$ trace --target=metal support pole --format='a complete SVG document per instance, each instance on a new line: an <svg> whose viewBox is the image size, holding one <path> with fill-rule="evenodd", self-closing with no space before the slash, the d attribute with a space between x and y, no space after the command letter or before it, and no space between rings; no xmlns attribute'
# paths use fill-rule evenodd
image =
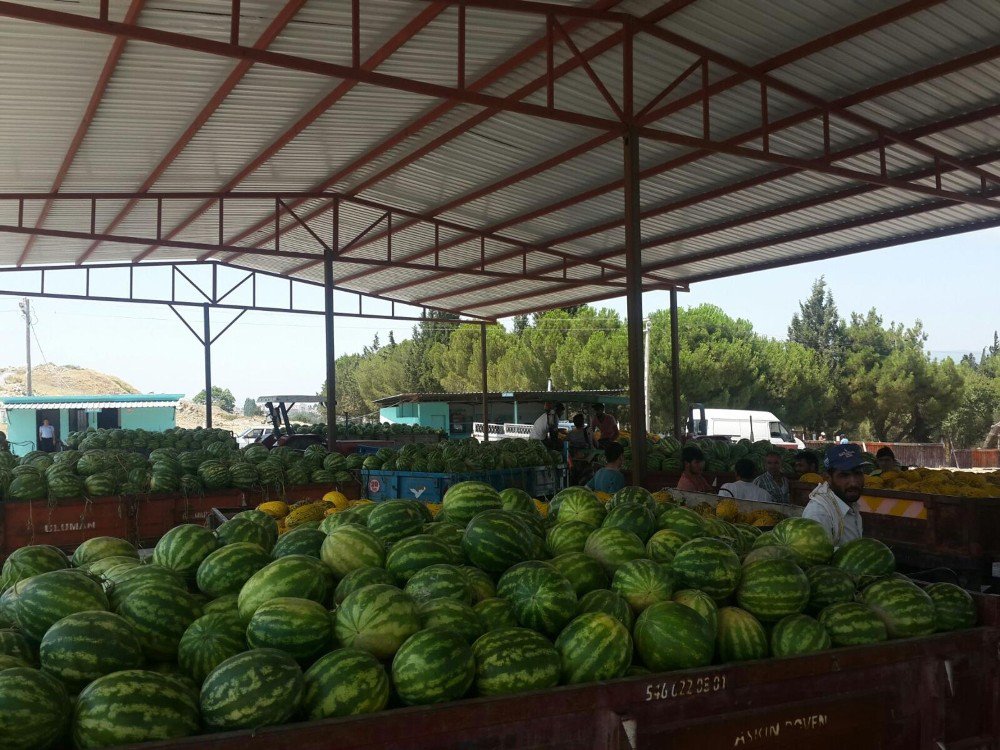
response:
<svg viewBox="0 0 1000 750"><path fill-rule="evenodd" d="M647 433L651 431L650 387L650 338L651 322L648 316L644 322L644 401L646 414L645 417L645 422Z"/></svg>
<svg viewBox="0 0 1000 750"><path fill-rule="evenodd" d="M679 342L679 330L677 296L677 289L670 289L670 325L671 347L671 381L674 437L679 440L682 436L683 422L681 411L680 365L679 360L680 349Z"/></svg>
<svg viewBox="0 0 1000 750"><path fill-rule="evenodd" d="M25 320L26 366L26 388L28 397L33 395L32 384L31 342L31 323L30 298L23 298L20 304L20 308L24 316Z"/></svg>
<svg viewBox="0 0 1000 750"><path fill-rule="evenodd" d="M646 411L644 399L644 374L640 363L644 361L642 296L642 282L640 220L639 149L638 137L634 128L630 128L624 138L624 189L626 282L629 388L632 484L641 486L645 471L646 439Z"/></svg>
<svg viewBox="0 0 1000 750"><path fill-rule="evenodd" d="M210 306L206 303L203 307L203 335L204 351L205 373L205 396L206 418L206 427L210 429L213 425L212 418L212 384L211 361L211 351Z"/></svg>
<svg viewBox="0 0 1000 750"><path fill-rule="evenodd" d="M485 323L480 323L481 334L480 339L480 353L482 384L482 413L484 428L484 442L489 442L489 421L488 398L487 357L487 332Z"/></svg>
<svg viewBox="0 0 1000 750"><path fill-rule="evenodd" d="M334 300L333 296L334 276L333 270L334 252L333 247L327 246L324 253L325 346L326 364L326 402L327 446L328 450L333 451L336 445L336 382L334 316ZM336 241L337 210L335 206L334 232Z"/></svg>

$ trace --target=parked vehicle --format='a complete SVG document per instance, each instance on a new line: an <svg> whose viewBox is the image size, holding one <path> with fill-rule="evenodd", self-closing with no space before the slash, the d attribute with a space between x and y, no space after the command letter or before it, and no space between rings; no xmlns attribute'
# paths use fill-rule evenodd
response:
<svg viewBox="0 0 1000 750"><path fill-rule="evenodd" d="M712 437L724 436L735 442L741 439L748 439L752 441L767 440L776 446L803 449L805 444L793 435L787 425L771 412L755 410L705 408L703 404L693 404L690 409L687 430L697 437L707 436Z"/></svg>
<svg viewBox="0 0 1000 750"><path fill-rule="evenodd" d="M273 428L265 426L251 427L238 435L236 439L239 447L242 448L255 443L261 442L273 433Z"/></svg>

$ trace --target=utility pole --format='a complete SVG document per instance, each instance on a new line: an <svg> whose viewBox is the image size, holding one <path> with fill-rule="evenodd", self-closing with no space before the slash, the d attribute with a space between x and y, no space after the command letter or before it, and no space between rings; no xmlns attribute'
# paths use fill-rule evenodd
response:
<svg viewBox="0 0 1000 750"><path fill-rule="evenodd" d="M644 391L647 433L651 431L650 391L650 339L651 321L648 316L644 322Z"/></svg>
<svg viewBox="0 0 1000 750"><path fill-rule="evenodd" d="M32 383L31 344L31 321L30 298L23 298L19 305L25 320L26 368L26 387L28 396L33 396Z"/></svg>

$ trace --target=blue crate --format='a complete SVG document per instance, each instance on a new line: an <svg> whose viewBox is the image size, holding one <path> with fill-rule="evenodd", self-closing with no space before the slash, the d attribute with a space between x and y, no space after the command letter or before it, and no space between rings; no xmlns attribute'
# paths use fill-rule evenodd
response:
<svg viewBox="0 0 1000 750"><path fill-rule="evenodd" d="M566 475L564 465L555 467L534 467L528 470L528 485L525 489L533 498L540 498L554 495L565 487L565 479Z"/></svg>
<svg viewBox="0 0 1000 750"><path fill-rule="evenodd" d="M457 483L467 481L483 482L500 491L509 487L517 487L531 493L531 475L534 469L498 469L489 471L467 472L455 474L441 473L409 472L362 470L362 479L365 497L374 501L402 498L420 500L426 502L440 502L448 488Z"/></svg>

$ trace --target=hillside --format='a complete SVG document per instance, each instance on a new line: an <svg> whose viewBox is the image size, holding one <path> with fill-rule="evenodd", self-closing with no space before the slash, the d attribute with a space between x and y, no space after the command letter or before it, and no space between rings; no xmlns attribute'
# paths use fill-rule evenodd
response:
<svg viewBox="0 0 1000 750"><path fill-rule="evenodd" d="M32 387L34 395L43 396L105 394L113 395L139 393L137 389L130 384L114 376L73 365L62 365L45 364L32 368ZM27 394L25 367L0 367L0 395L9 396L23 396Z"/></svg>

